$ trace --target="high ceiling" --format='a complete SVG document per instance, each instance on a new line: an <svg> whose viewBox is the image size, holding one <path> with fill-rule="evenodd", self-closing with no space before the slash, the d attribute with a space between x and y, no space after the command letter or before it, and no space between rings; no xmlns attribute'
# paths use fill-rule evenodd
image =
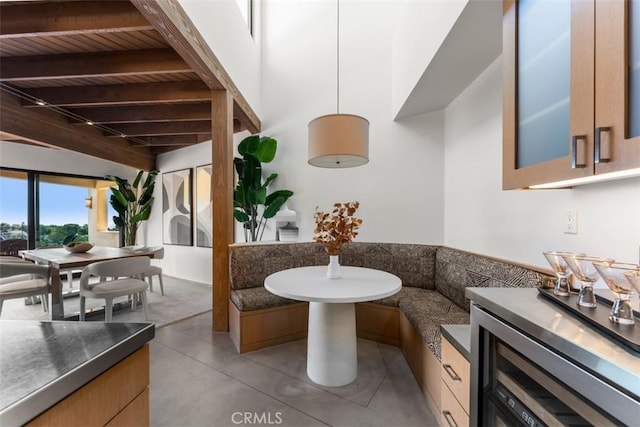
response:
<svg viewBox="0 0 640 427"><path fill-rule="evenodd" d="M211 139L212 90L229 90L234 98L234 131L247 129L254 133L260 131L260 122L176 1L131 0L127 1L29 1L0 3L0 139L32 143L77 151L145 169L153 167L157 154Z"/></svg>

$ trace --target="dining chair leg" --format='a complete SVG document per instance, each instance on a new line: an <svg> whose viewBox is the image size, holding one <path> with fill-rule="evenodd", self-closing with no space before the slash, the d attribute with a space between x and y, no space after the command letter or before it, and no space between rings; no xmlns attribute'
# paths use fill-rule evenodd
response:
<svg viewBox="0 0 640 427"><path fill-rule="evenodd" d="M79 319L80 321L84 321L85 319L85 307L86 299L84 296L80 296L80 300Z"/></svg>
<svg viewBox="0 0 640 427"><path fill-rule="evenodd" d="M1 317L2 310L4 299L0 299L0 315Z"/></svg>
<svg viewBox="0 0 640 427"><path fill-rule="evenodd" d="M149 287L149 291L152 292L153 292L153 276L149 275L148 277Z"/></svg>
<svg viewBox="0 0 640 427"><path fill-rule="evenodd" d="M164 296L163 283L162 273L157 276L159 277L159 281L160 285L161 295Z"/></svg>
<svg viewBox="0 0 640 427"><path fill-rule="evenodd" d="M147 319L147 296L146 291L145 291L140 292L140 293L142 304L144 320L146 321Z"/></svg>
<svg viewBox="0 0 640 427"><path fill-rule="evenodd" d="M112 322L113 301L112 298L105 298L105 321L108 322Z"/></svg>
<svg viewBox="0 0 640 427"><path fill-rule="evenodd" d="M132 311L136 311L137 305L138 295L135 293L130 295L131 303L131 309Z"/></svg>
<svg viewBox="0 0 640 427"><path fill-rule="evenodd" d="M43 310L46 314L47 311L48 299L48 294L46 293L40 295L40 299L42 306Z"/></svg>

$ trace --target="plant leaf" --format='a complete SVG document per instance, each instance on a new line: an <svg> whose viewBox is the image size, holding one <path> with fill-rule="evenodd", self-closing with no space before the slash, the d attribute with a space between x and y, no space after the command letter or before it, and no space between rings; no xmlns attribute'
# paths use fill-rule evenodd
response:
<svg viewBox="0 0 640 427"><path fill-rule="evenodd" d="M158 172L157 170L150 170L148 174L146 179L143 185L143 188L147 188L149 185L155 181L155 177L157 176Z"/></svg>
<svg viewBox="0 0 640 427"><path fill-rule="evenodd" d="M137 175L133 182L132 187L137 189L140 182L144 173L144 171L140 170Z"/></svg>
<svg viewBox="0 0 640 427"><path fill-rule="evenodd" d="M237 209L234 209L234 218L239 222L247 224L250 220L249 216L244 212Z"/></svg>
<svg viewBox="0 0 640 427"><path fill-rule="evenodd" d="M250 155L254 154L258 148L260 142L260 138L258 134L252 135L247 137L240 142L238 146L238 150L239 154L243 156Z"/></svg>
<svg viewBox="0 0 640 427"><path fill-rule="evenodd" d="M269 205L276 199L282 197L285 201L293 195L293 192L289 190L277 190L267 196L265 200L265 205Z"/></svg>
<svg viewBox="0 0 640 427"><path fill-rule="evenodd" d="M277 148L277 142L275 139L268 137L262 137L259 142L259 144L256 149L254 155L258 160L264 163L268 163L272 161L275 157L276 152Z"/></svg>
<svg viewBox="0 0 640 427"><path fill-rule="evenodd" d="M265 209L263 214L264 218L268 219L274 217L284 204L286 202L287 198L283 197L277 197L269 203Z"/></svg>
<svg viewBox="0 0 640 427"><path fill-rule="evenodd" d="M270 183L275 180L278 176L278 174L276 173L272 173L265 181L262 187L267 188Z"/></svg>
<svg viewBox="0 0 640 427"><path fill-rule="evenodd" d="M260 204L264 205L266 202L266 192L267 194L266 188L258 188L257 190L251 189L249 189L246 195L247 197L247 201L248 203L256 205L256 204Z"/></svg>
<svg viewBox="0 0 640 427"><path fill-rule="evenodd" d="M71 234L65 237L62 243L64 245L66 245L74 241L77 236L78 236L77 233L73 233L75 234Z"/></svg>

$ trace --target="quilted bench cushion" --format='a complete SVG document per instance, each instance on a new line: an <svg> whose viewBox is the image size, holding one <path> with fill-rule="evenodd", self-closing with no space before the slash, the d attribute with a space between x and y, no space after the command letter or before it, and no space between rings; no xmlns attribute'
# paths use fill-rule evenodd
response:
<svg viewBox="0 0 640 427"><path fill-rule="evenodd" d="M255 287L246 289L232 290L230 296L233 303L240 311L249 311L277 307L300 302L275 295L271 293L263 287Z"/></svg>
<svg viewBox="0 0 640 427"><path fill-rule="evenodd" d="M406 286L403 285L400 291L393 295L379 300L371 301L373 303L390 306L398 307L401 300L405 298L412 298L416 296L423 295L426 289Z"/></svg>
<svg viewBox="0 0 640 427"><path fill-rule="evenodd" d="M470 317L469 313L438 292L429 290L422 290L421 294L417 294L410 298L403 298L400 302L399 306L400 310L420 335L428 347L436 356L440 361L441 357L441 339L440 324L470 324Z"/></svg>

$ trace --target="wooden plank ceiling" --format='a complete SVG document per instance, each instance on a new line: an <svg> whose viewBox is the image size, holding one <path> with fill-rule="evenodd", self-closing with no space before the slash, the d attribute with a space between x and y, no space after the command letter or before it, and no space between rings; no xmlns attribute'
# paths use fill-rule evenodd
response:
<svg viewBox="0 0 640 427"><path fill-rule="evenodd" d="M52 1L0 2L0 138L72 150L144 169L154 168L156 154L211 140L212 90L229 90L234 98L234 132L247 129L253 133L260 131L260 122L176 1L133 0L129 1Z"/></svg>

